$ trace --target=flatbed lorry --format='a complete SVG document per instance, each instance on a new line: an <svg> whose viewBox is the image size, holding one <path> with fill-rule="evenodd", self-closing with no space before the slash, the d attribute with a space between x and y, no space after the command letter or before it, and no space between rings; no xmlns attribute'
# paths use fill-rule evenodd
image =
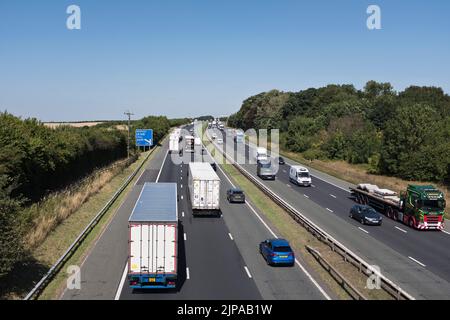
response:
<svg viewBox="0 0 450 320"><path fill-rule="evenodd" d="M446 207L445 198L443 192L430 185L408 185L407 190L401 193L400 196L395 192L387 189L381 189L375 185L362 183L355 188L351 187L350 190L356 202L361 204L368 205L390 218L403 223L413 228L421 230L435 229L441 231L444 227L445 205Z"/></svg>
<svg viewBox="0 0 450 320"><path fill-rule="evenodd" d="M129 246L128 269L128 279L130 287L134 289L167 289L176 288L177 274L178 209L177 200L177 183L145 183L139 197L129 218Z"/></svg>

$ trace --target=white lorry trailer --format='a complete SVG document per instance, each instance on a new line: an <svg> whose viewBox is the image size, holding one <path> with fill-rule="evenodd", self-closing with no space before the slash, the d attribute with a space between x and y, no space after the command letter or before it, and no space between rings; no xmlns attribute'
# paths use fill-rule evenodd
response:
<svg viewBox="0 0 450 320"><path fill-rule="evenodd" d="M129 246L128 269L128 279L130 287L134 289L164 289L176 288L177 274L178 209L177 204L177 183L145 183L129 219Z"/></svg>
<svg viewBox="0 0 450 320"><path fill-rule="evenodd" d="M257 147L255 151L255 158L257 162L264 160L262 161L268 160L268 156L267 149L262 147Z"/></svg>
<svg viewBox="0 0 450 320"><path fill-rule="evenodd" d="M174 133L170 135L169 140L169 152L172 153L179 153L181 149L180 148L179 134Z"/></svg>
<svg viewBox="0 0 450 320"><path fill-rule="evenodd" d="M188 181L189 195L192 206L193 215L220 215L220 179L209 163L205 162L189 162Z"/></svg>

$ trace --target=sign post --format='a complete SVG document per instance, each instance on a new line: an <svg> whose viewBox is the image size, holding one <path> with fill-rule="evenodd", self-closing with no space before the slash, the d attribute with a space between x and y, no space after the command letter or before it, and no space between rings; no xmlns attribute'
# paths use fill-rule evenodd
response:
<svg viewBox="0 0 450 320"><path fill-rule="evenodd" d="M151 129L136 129L135 135L136 145L138 147L144 147L144 152L146 149L146 147L149 147L153 146L153 130Z"/></svg>

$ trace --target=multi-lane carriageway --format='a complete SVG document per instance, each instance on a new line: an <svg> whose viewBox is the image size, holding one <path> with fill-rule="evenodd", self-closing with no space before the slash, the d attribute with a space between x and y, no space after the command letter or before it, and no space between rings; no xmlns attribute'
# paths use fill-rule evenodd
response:
<svg viewBox="0 0 450 320"><path fill-rule="evenodd" d="M288 174L290 165L297 164L290 160L286 164L279 166L276 180L262 182L269 188L311 220L329 233L336 239L367 261L381 267L381 272L417 299L450 299L450 234L446 231L420 231L412 229L398 222L385 218L381 227L375 227L364 226L348 217L349 210L355 203L350 197L349 188L350 184L310 168L314 185L310 188L296 186L290 183ZM218 137L223 137L224 145L216 145L236 160L246 159L242 167L256 177L256 164L250 164L249 158L254 156L254 144L237 147L232 137L216 129L214 131ZM213 130L208 130L211 136Z"/></svg>
<svg viewBox="0 0 450 320"><path fill-rule="evenodd" d="M184 153L184 164L175 164L168 153L168 141L156 153L146 169L136 183L86 257L81 266L81 289L66 290L61 294L61 299L189 299L329 299L334 297L316 275L299 261L292 268L276 268L267 266L258 249L259 242L265 239L277 236L277 232L251 204L229 204L226 200L226 190L231 187L231 182L218 167L217 172L221 179L221 204L222 214L221 218L209 217L193 217L188 201L187 174L187 163L193 160L194 154ZM178 186L179 203L178 272L179 279L177 291L147 291L130 290L126 279L128 232L128 219L144 183L155 182L176 182ZM206 159L194 159L211 162L212 158L205 154Z"/></svg>

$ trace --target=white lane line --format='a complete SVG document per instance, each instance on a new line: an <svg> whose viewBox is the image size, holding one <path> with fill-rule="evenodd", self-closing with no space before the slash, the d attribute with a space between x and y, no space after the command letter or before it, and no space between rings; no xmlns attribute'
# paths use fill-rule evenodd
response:
<svg viewBox="0 0 450 320"><path fill-rule="evenodd" d="M128 261L126 265L127 266L125 266L121 280L119 284L119 286L116 293L114 300L119 300L120 298L121 293L126 279L128 268Z"/></svg>
<svg viewBox="0 0 450 320"><path fill-rule="evenodd" d="M322 294L327 300L332 300L331 298L316 281L304 267L304 266L300 264L300 263L296 258L295 261L296 263L300 268L307 276L310 280Z"/></svg>
<svg viewBox="0 0 450 320"><path fill-rule="evenodd" d="M309 198L309 196L305 194L304 193L304 197Z"/></svg>
<svg viewBox="0 0 450 320"><path fill-rule="evenodd" d="M286 184L288 188L291 188L290 184Z"/></svg>
<svg viewBox="0 0 450 320"><path fill-rule="evenodd" d="M247 267L248 266L244 266L244 268L249 278L252 278L252 276Z"/></svg>
<svg viewBox="0 0 450 320"><path fill-rule="evenodd" d="M169 152L168 149L167 151L162 164L156 180L156 182L158 182L163 168L167 157Z"/></svg>
<svg viewBox="0 0 450 320"><path fill-rule="evenodd" d="M298 266L305 274L321 293L327 300L331 300L331 298L323 289L320 285L310 274L299 262L297 259L295 261ZM250 204L247 200L246 203L247 205L256 216L259 220L272 235L274 238L278 238L278 237L273 231L265 222L256 211ZM217 166L221 172L233 187L235 188L235 186L230 179L220 167L221 166Z"/></svg>
<svg viewBox="0 0 450 320"><path fill-rule="evenodd" d="M181 195L181 200L183 200L183 195Z"/></svg>
<svg viewBox="0 0 450 320"><path fill-rule="evenodd" d="M335 195L331 194L329 195L332 196L330 197L337 198Z"/></svg>
<svg viewBox="0 0 450 320"><path fill-rule="evenodd" d="M186 278L189 279L190 279L190 274L189 269L190 268L186 267Z"/></svg>
<svg viewBox="0 0 450 320"><path fill-rule="evenodd" d="M180 187L183 188L183 185L181 183Z"/></svg>
<svg viewBox="0 0 450 320"><path fill-rule="evenodd" d="M426 265L415 259L409 256L408 257L408 258L415 262L423 267L426 267Z"/></svg>
<svg viewBox="0 0 450 320"><path fill-rule="evenodd" d="M229 236L231 240L234 240L231 234L232 233L228 233Z"/></svg>
<svg viewBox="0 0 450 320"><path fill-rule="evenodd" d="M446 230L440 230L443 232L449 235L450 235L450 232L444 231Z"/></svg>
<svg viewBox="0 0 450 320"><path fill-rule="evenodd" d="M333 210L332 210L328 208L325 209L327 210L332 213L333 213Z"/></svg>
<svg viewBox="0 0 450 320"><path fill-rule="evenodd" d="M186 216L185 215L184 210L182 213L182 217Z"/></svg>
<svg viewBox="0 0 450 320"><path fill-rule="evenodd" d="M287 171L285 170L281 170L285 173L287 173Z"/></svg>
<svg viewBox="0 0 450 320"><path fill-rule="evenodd" d="M180 177L180 180L184 179L182 178L184 177Z"/></svg>
<svg viewBox="0 0 450 320"><path fill-rule="evenodd" d="M357 228L359 229L367 234L369 234L369 232L364 229L360 227Z"/></svg>
<svg viewBox="0 0 450 320"><path fill-rule="evenodd" d="M184 241L188 240L187 239L187 236L185 232L184 234Z"/></svg>
<svg viewBox="0 0 450 320"><path fill-rule="evenodd" d="M136 186L139 181L146 170L144 169L137 180L135 181L134 186Z"/></svg>
<svg viewBox="0 0 450 320"><path fill-rule="evenodd" d="M314 189L316 186L312 184L313 185L311 185Z"/></svg>
<svg viewBox="0 0 450 320"><path fill-rule="evenodd" d="M396 226L394 227L404 233L407 233L407 231L400 228Z"/></svg>

